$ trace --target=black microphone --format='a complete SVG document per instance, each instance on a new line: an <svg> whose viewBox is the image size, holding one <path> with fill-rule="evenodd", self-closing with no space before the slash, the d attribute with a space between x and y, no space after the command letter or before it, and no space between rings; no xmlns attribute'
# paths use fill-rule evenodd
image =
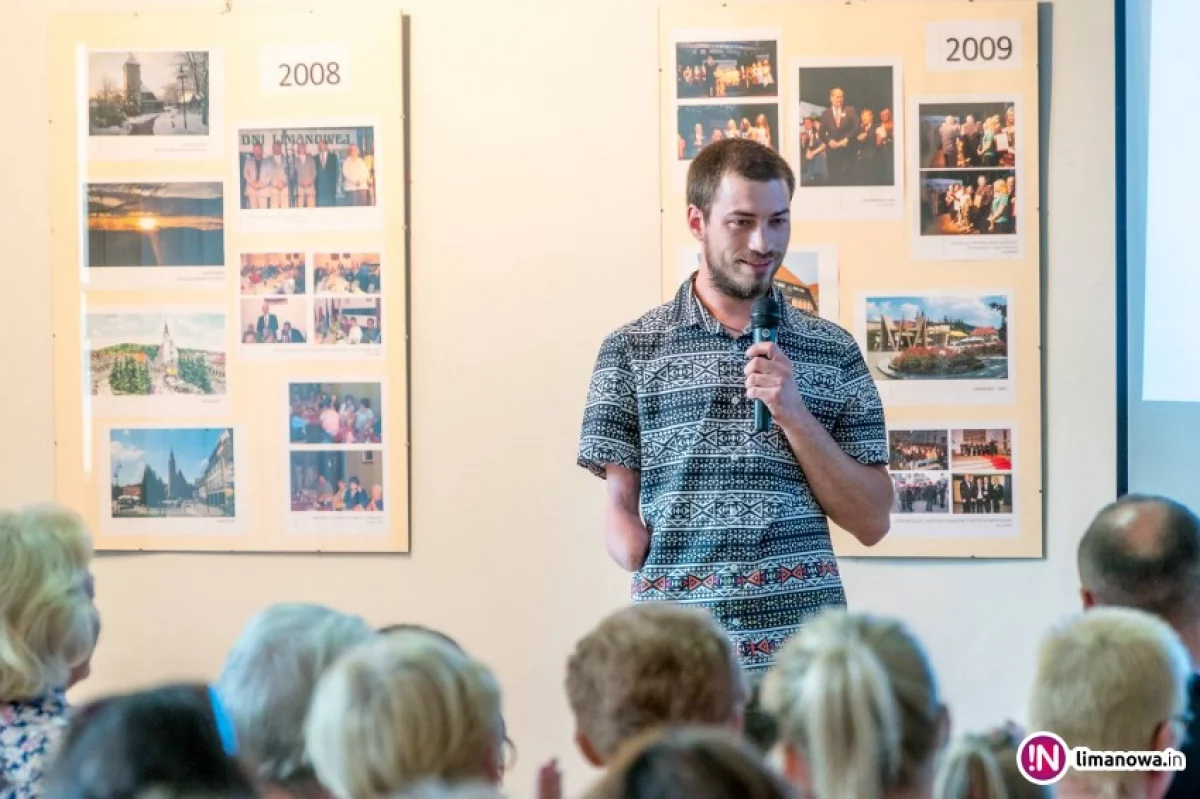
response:
<svg viewBox="0 0 1200 799"><path fill-rule="evenodd" d="M767 293L755 300L751 314L751 323L754 343L767 342L776 342L780 318L780 307L774 296L774 292L768 289ZM754 404L754 432L766 432L770 429L771 419L769 410L761 399L755 399Z"/></svg>

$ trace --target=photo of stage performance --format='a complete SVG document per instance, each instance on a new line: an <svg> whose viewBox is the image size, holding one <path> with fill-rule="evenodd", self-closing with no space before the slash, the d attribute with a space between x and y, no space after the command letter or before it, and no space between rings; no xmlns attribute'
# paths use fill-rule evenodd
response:
<svg viewBox="0 0 1200 799"><path fill-rule="evenodd" d="M1007 429L958 429L950 431L951 443L951 469L955 472L1009 472L1013 469L1012 430Z"/></svg>
<svg viewBox="0 0 1200 799"><path fill-rule="evenodd" d="M896 471L946 471L949 467L947 452L947 431L942 429L935 430L889 430L889 469Z"/></svg>
<svg viewBox="0 0 1200 799"><path fill-rule="evenodd" d="M961 475L955 474L953 478L953 515L992 515L1009 514L1013 513L1012 496L1012 474L984 474L977 475L971 474Z"/></svg>
<svg viewBox="0 0 1200 799"><path fill-rule="evenodd" d="M677 152L678 159L682 161L692 160L709 144L728 138L743 138L752 140L779 150L779 110L777 104L749 103L751 104L701 105L679 106L677 110L678 121Z"/></svg>
<svg viewBox="0 0 1200 799"><path fill-rule="evenodd" d="M949 512L948 494L950 489L948 476L943 472L897 472L892 474L894 497L892 508L892 514L944 514Z"/></svg>
<svg viewBox="0 0 1200 799"><path fill-rule="evenodd" d="M676 91L678 99L762 97L775 97L778 90L777 42L773 41L725 41L707 43L695 42L677 43L676 48Z"/></svg>

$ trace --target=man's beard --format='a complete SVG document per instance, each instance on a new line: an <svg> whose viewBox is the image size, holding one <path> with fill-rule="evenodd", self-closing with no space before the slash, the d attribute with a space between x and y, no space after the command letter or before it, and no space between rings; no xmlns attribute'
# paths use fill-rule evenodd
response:
<svg viewBox="0 0 1200 799"><path fill-rule="evenodd" d="M738 273L737 262L740 258L751 254L747 252L737 252L727 257L719 256L711 250L707 242L704 245L704 255L712 285L723 294L734 299L743 300L752 300L766 293L772 284L775 275L783 260L775 253L768 253L766 257L772 262L771 268L760 277L753 275L744 276Z"/></svg>

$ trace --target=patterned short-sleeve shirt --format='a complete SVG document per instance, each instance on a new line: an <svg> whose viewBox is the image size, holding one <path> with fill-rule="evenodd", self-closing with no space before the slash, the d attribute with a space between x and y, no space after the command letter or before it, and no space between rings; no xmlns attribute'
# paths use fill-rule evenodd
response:
<svg viewBox="0 0 1200 799"><path fill-rule="evenodd" d="M590 383L577 463L602 478L609 463L640 471L642 514L651 537L647 561L633 577L631 594L635 601L671 600L707 607L726 630L745 668L753 671L770 667L778 648L816 612L847 604L825 517L782 431L775 425L765 434L753 431L753 402L746 398L744 369L753 340L749 330L735 338L698 302L691 278L682 285L674 299L610 334L602 345ZM864 464L887 465L888 455L883 405L860 350L852 336L836 324L801 312L782 300L778 344L789 358L805 405L847 454Z"/></svg>

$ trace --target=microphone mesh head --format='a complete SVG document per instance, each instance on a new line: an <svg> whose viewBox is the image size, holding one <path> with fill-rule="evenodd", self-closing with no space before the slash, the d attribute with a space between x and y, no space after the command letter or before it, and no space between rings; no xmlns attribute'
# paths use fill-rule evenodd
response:
<svg viewBox="0 0 1200 799"><path fill-rule="evenodd" d="M760 328L778 326L780 319L780 308L773 291L768 290L765 294L757 298L752 306L751 317L752 326Z"/></svg>

